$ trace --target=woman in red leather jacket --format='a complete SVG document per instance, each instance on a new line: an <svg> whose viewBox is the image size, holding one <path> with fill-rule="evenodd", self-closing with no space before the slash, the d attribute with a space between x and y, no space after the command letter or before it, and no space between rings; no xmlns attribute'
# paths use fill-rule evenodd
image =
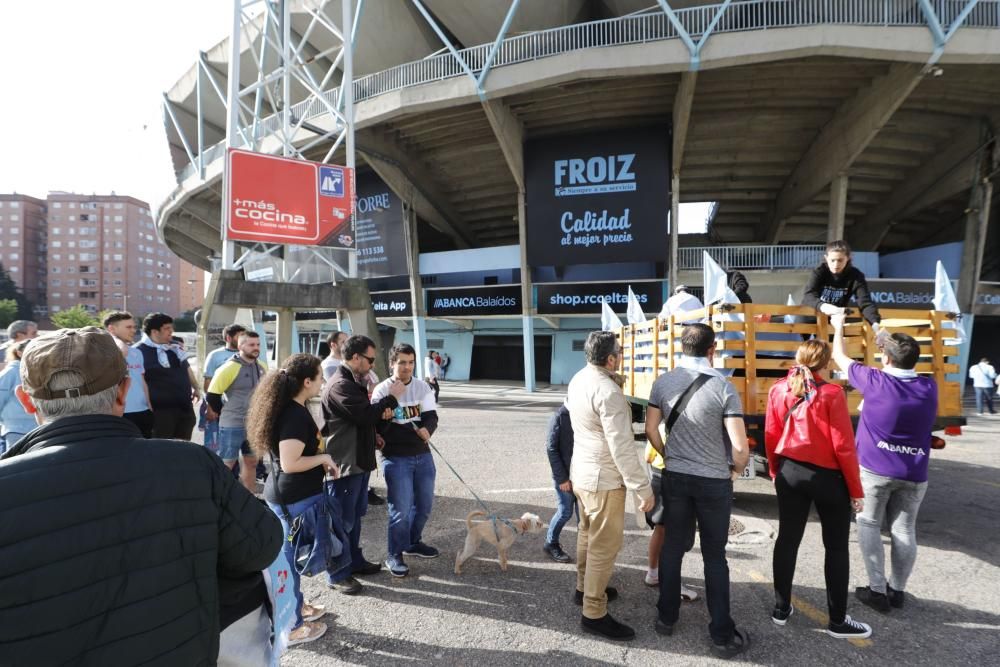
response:
<svg viewBox="0 0 1000 667"><path fill-rule="evenodd" d="M848 543L852 511L857 512L863 508L863 494L852 426L844 392L840 386L826 382L824 374L831 359L831 346L822 340L808 340L798 347L795 367L770 389L765 424L765 443L771 476L774 480L779 510L779 532L773 553L773 576L776 602L771 621L783 627L793 612L791 591L798 550L807 522L811 506L815 504L820 520L825 551L825 573L830 622L826 632L836 638L862 638L870 636L871 628L846 614L849 578L849 558Z"/></svg>

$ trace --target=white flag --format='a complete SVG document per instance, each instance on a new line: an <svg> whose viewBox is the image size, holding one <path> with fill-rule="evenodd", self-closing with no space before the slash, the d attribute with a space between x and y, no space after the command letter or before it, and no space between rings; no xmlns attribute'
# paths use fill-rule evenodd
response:
<svg viewBox="0 0 1000 667"><path fill-rule="evenodd" d="M957 345L962 343L967 339L963 320L952 284L942 263L939 259L936 264L935 287L935 294L932 302L935 310L960 314L955 321L946 321L942 323L942 328L948 330L954 329L955 337L944 340L945 345Z"/></svg>
<svg viewBox="0 0 1000 667"><path fill-rule="evenodd" d="M703 252L703 268L704 302L705 306L718 303L737 304L741 303L735 293L728 286L728 278L726 273L711 257L707 252Z"/></svg>
<svg viewBox="0 0 1000 667"><path fill-rule="evenodd" d="M630 324L641 324L646 321L646 317L638 300L630 285L628 288L627 317Z"/></svg>
<svg viewBox="0 0 1000 667"><path fill-rule="evenodd" d="M796 324L796 315L784 315L784 323L789 324ZM795 300L791 294L789 294L786 303L787 306L794 306L798 305Z"/></svg>
<svg viewBox="0 0 1000 667"><path fill-rule="evenodd" d="M939 259L936 264L935 287L935 294L933 300L934 309L947 312L959 313L960 311L955 293L948 275L941 261Z"/></svg>
<svg viewBox="0 0 1000 667"><path fill-rule="evenodd" d="M602 299L602 312L601 316L602 328L603 331L618 331L623 325L621 321L611 308L606 299Z"/></svg>

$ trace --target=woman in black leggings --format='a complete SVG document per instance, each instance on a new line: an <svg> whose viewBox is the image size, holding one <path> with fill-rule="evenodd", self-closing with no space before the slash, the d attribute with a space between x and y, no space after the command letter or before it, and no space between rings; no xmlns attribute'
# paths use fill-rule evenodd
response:
<svg viewBox="0 0 1000 667"><path fill-rule="evenodd" d="M796 366L769 391L765 428L765 443L771 476L774 480L779 510L779 532L773 555L773 575L776 601L771 621L783 627L793 612L792 585L798 549L804 533L811 505L815 504L820 518L825 554L825 574L829 615L828 635L839 638L864 638L870 636L871 628L846 614L849 579L849 561L848 542L852 511L857 512L863 508L863 495L852 427L844 392L840 386L826 382L822 375L832 359L829 343L810 339L797 348Z"/></svg>

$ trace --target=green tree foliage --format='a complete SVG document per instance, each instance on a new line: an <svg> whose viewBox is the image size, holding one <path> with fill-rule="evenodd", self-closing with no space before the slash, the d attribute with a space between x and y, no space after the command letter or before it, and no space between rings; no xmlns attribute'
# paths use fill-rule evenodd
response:
<svg viewBox="0 0 1000 667"><path fill-rule="evenodd" d="M12 299L0 299L0 328L5 328L18 318L18 304L16 300Z"/></svg>
<svg viewBox="0 0 1000 667"><path fill-rule="evenodd" d="M17 305L17 317L14 319L23 319L30 320L34 319L32 304L27 298L18 288L16 284L11 278L7 271L0 262L0 300L14 300Z"/></svg>
<svg viewBox="0 0 1000 667"><path fill-rule="evenodd" d="M197 328L194 317L194 310L185 312L174 318L174 330L178 332L196 332Z"/></svg>
<svg viewBox="0 0 1000 667"><path fill-rule="evenodd" d="M49 317L58 328L79 328L89 326L100 326L100 322L81 305L78 305L71 308L53 314Z"/></svg>

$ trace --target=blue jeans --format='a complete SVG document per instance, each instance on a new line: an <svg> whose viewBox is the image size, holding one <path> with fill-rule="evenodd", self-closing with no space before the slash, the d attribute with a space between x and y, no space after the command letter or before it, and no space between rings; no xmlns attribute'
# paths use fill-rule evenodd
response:
<svg viewBox="0 0 1000 667"><path fill-rule="evenodd" d="M218 449L217 454L226 464L231 464L239 458L241 449L247 438L245 428L220 427L218 433Z"/></svg>
<svg viewBox="0 0 1000 667"><path fill-rule="evenodd" d="M286 557L292 566L289 571L290 582L296 598L295 617L295 623L293 629L302 625L303 621L301 611L304 601L301 590L300 582L301 578L294 566L295 560L295 554L293 546L287 539L283 539L283 550ZM324 501L323 493L286 505L288 511L292 518L300 514L314 504ZM287 538L290 528L280 504L266 502L272 511L277 515L281 523L284 534Z"/></svg>
<svg viewBox="0 0 1000 667"><path fill-rule="evenodd" d="M351 557L351 566L334 573L327 573L328 582L333 583L347 579L351 576L352 570L360 568L366 563L360 547L360 537L363 518L367 511L368 505L368 492L370 472L340 478L327 485L328 492L336 498L341 508L344 533L348 534Z"/></svg>
<svg viewBox="0 0 1000 667"><path fill-rule="evenodd" d="M428 452L414 456L400 456L383 458L383 471L387 487L388 518L388 554L394 556L400 557L403 551L421 541L422 531L430 515L433 503L436 468L432 455Z"/></svg>
<svg viewBox="0 0 1000 667"><path fill-rule="evenodd" d="M576 504L576 497L574 493L561 491L556 483L555 487L558 505L555 513L549 523L546 539L546 544L558 544L561 532L563 528L576 511L577 519L579 521L579 511Z"/></svg>
<svg viewBox="0 0 1000 667"><path fill-rule="evenodd" d="M995 389L993 387L985 388L975 387L975 391L977 410L978 413L983 414L984 400L990 414L994 414L995 412L993 400L993 393Z"/></svg>
<svg viewBox="0 0 1000 667"><path fill-rule="evenodd" d="M730 615L730 586L729 571L726 555L733 489L730 478L717 479L664 471L661 489L664 514L665 539L659 562L660 592L657 606L661 620L668 625L676 623L679 618L682 559L686 549L687 536L693 532L693 523L696 517L700 536L706 589L706 600L711 618L709 631L714 643L725 643L734 637L735 624Z"/></svg>

